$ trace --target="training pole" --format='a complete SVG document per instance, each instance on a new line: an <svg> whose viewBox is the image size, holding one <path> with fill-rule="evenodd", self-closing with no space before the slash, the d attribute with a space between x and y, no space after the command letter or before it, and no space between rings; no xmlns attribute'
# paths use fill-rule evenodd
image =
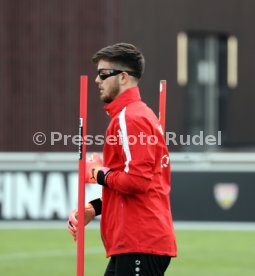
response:
<svg viewBox="0 0 255 276"><path fill-rule="evenodd" d="M78 180L78 226L77 249L77 276L84 276L84 217L85 193L85 181L86 159L86 145L85 141L87 126L87 110L88 80L88 76L80 76L80 110L79 133L80 137L79 152L79 157Z"/></svg>
<svg viewBox="0 0 255 276"><path fill-rule="evenodd" d="M166 107L166 80L160 80L159 98L159 120L163 130L164 133L165 131L165 125Z"/></svg>

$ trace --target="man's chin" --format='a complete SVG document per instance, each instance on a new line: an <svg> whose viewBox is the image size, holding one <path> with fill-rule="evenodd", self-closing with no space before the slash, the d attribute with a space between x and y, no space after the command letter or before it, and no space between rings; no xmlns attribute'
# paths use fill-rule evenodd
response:
<svg viewBox="0 0 255 276"><path fill-rule="evenodd" d="M112 99L109 98L104 96L105 95L100 95L100 100L105 103L107 104L113 101L112 100Z"/></svg>

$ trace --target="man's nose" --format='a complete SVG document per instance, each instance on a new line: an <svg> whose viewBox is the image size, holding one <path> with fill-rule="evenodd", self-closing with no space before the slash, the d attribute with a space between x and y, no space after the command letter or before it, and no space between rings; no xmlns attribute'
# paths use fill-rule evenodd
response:
<svg viewBox="0 0 255 276"><path fill-rule="evenodd" d="M99 76L98 74L95 80L96 83L100 83L101 81L100 77Z"/></svg>

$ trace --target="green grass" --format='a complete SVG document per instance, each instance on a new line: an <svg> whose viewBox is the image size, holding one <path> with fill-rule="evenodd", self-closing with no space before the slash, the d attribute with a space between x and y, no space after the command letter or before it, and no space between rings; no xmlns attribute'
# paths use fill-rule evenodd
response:
<svg viewBox="0 0 255 276"><path fill-rule="evenodd" d="M197 231L179 230L176 231L178 243L178 258L172 260L170 267L165 275L170 276L251 276L255 275L255 231L251 232L233 231ZM76 276L76 245L72 240L70 234L65 230L56 229L4 230L0 230L0 275L17 276ZM103 275L107 262L98 230L86 230L86 253L85 276L99 276Z"/></svg>

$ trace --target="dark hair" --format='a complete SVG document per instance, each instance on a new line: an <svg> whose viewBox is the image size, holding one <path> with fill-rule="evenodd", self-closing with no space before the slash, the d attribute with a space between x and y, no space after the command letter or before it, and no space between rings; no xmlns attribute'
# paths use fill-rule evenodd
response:
<svg viewBox="0 0 255 276"><path fill-rule="evenodd" d="M117 43L117 44L106 46L108 47L103 48L93 55L95 56L92 57L92 61L97 64L100 60L104 60L118 64L126 68L135 72L138 79L141 77L144 71L145 65L145 60L143 55L139 49L133 45L132 44L124 43Z"/></svg>

